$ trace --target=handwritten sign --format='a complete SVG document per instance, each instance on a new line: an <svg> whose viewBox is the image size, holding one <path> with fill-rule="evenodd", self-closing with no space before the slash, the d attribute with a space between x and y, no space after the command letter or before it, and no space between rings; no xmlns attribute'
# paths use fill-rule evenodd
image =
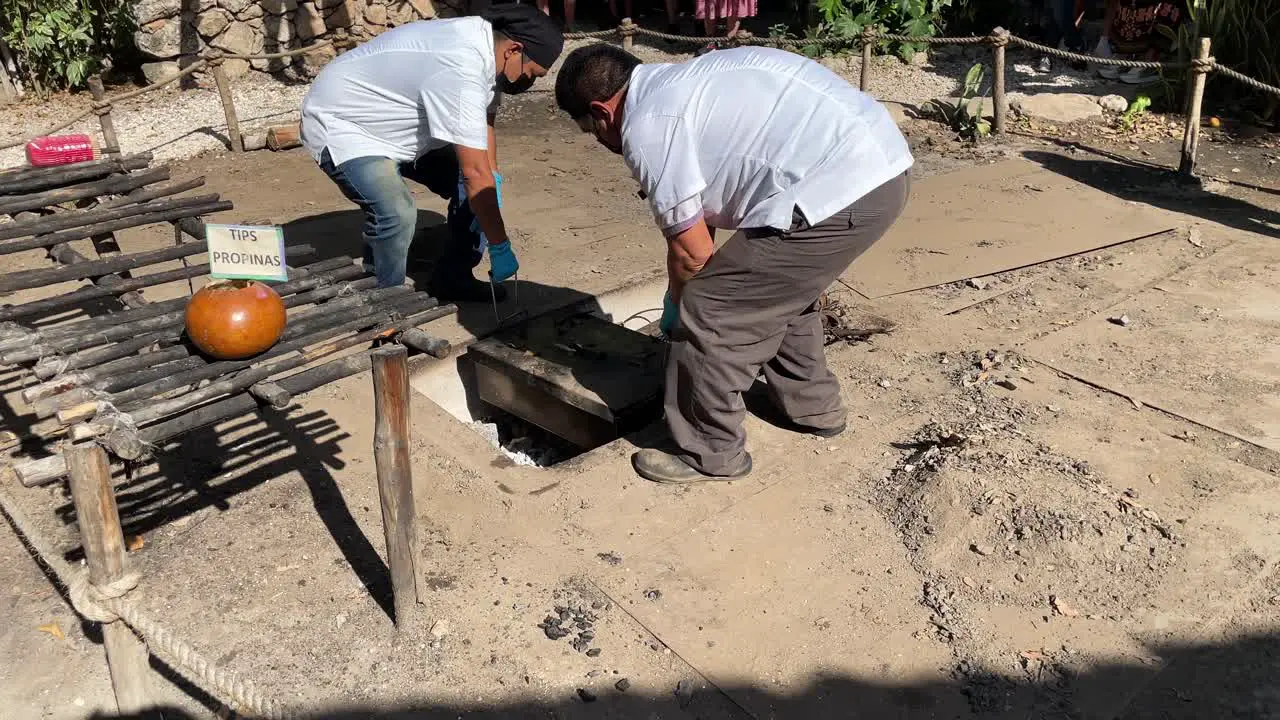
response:
<svg viewBox="0 0 1280 720"><path fill-rule="evenodd" d="M253 226L206 224L211 277L221 279L287 280L283 232L279 226Z"/></svg>

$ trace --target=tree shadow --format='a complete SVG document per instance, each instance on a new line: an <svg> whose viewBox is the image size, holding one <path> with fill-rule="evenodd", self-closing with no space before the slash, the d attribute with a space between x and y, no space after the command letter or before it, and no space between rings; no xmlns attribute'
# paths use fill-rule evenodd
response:
<svg viewBox="0 0 1280 720"><path fill-rule="evenodd" d="M301 217L286 223L282 226L286 244L307 243L316 249L315 262L339 256L362 257L364 250L363 232L364 216L363 211L354 208ZM433 261L447 236L446 217L436 212L419 208L415 238L410 249L410 274L417 280L422 273L414 271L421 268L423 261Z"/></svg>
<svg viewBox="0 0 1280 720"><path fill-rule="evenodd" d="M755 717L782 720L932 720L951 719L995 720L1111 718L1115 720L1186 720L1212 718L1272 718L1280 701L1280 634L1270 631L1220 643L1168 642L1149 650L1161 660L1154 665L1110 661L1076 668L1056 661L1026 661L1016 676L992 671L956 672L950 680L918 682L817 673L801 687L763 688L752 684L718 687L698 682L686 689L656 695L618 690L612 675L584 681L584 689L563 699L499 703L449 704L428 701L357 706L345 703L295 714L303 720L479 720L503 718L650 720L654 718L698 718L702 720L744 720ZM145 715L92 714L94 720L141 718ZM192 718L185 711L165 708L164 718Z"/></svg>
<svg viewBox="0 0 1280 720"><path fill-rule="evenodd" d="M295 471L307 486L313 506L335 543L369 594L390 617L394 617L389 571L376 548L363 533L343 497L333 472L345 468L338 445L349 436L332 417L322 412L297 409L282 411L263 409L259 414L243 416L218 426L192 429L155 453L154 461L139 471L124 470L115 487L123 533L139 536L188 517L185 531L230 508L232 498ZM74 508L68 501L54 511L66 523L74 522ZM84 554L79 548L67 554L67 560L76 561Z"/></svg>
<svg viewBox="0 0 1280 720"><path fill-rule="evenodd" d="M1075 158L1049 151L1024 151L1023 156L1050 171L1124 199L1142 203L1174 212L1192 215L1209 221L1272 238L1280 238L1280 213L1242 200L1209 192L1199 184L1182 182L1170 169L1126 160L1119 156L1112 156L1105 160Z"/></svg>

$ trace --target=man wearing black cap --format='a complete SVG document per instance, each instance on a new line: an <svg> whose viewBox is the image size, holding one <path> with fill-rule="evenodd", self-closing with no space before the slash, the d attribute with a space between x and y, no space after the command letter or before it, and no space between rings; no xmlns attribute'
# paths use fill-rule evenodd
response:
<svg viewBox="0 0 1280 720"><path fill-rule="evenodd" d="M492 283L512 277L519 267L500 213L502 177L497 170L494 118L501 93L516 94L526 90L551 67L564 47L560 27L531 6L510 4L490 7L482 16L417 22L398 27L335 59L319 75L302 104L302 143L344 194L364 210L364 263L376 275L379 288L399 285L405 280L409 248L415 233L417 210L404 178L413 179L448 201L448 222L452 237L432 277L431 291L441 299L482 301L490 298L490 288L471 274L488 246Z"/></svg>

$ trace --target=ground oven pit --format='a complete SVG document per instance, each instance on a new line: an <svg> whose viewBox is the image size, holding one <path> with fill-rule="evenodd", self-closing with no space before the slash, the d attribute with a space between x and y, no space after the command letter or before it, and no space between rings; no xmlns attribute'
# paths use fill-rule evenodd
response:
<svg viewBox="0 0 1280 720"><path fill-rule="evenodd" d="M580 302L507 325L446 360L430 365L414 375L411 385L517 465L548 468L591 451L648 426L661 416L662 379L667 349L652 329L661 311L664 285L654 283L603 295L588 302Z"/></svg>

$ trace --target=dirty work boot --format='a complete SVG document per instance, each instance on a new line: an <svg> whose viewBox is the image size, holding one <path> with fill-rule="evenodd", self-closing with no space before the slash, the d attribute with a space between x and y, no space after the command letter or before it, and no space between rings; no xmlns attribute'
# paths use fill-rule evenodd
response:
<svg viewBox="0 0 1280 720"><path fill-rule="evenodd" d="M639 476L651 481L666 484L687 484L711 481L729 481L745 477L752 470L752 461L749 453L744 452L738 465L727 474L722 476L705 474L689 465L677 456L655 449L643 449L632 455L633 467Z"/></svg>
<svg viewBox="0 0 1280 720"><path fill-rule="evenodd" d="M496 284L491 292L490 282L483 280L477 280L470 270L463 272L436 272L429 283L429 293L442 302L466 302L491 303L496 292L497 303L504 302L508 294L502 283Z"/></svg>

